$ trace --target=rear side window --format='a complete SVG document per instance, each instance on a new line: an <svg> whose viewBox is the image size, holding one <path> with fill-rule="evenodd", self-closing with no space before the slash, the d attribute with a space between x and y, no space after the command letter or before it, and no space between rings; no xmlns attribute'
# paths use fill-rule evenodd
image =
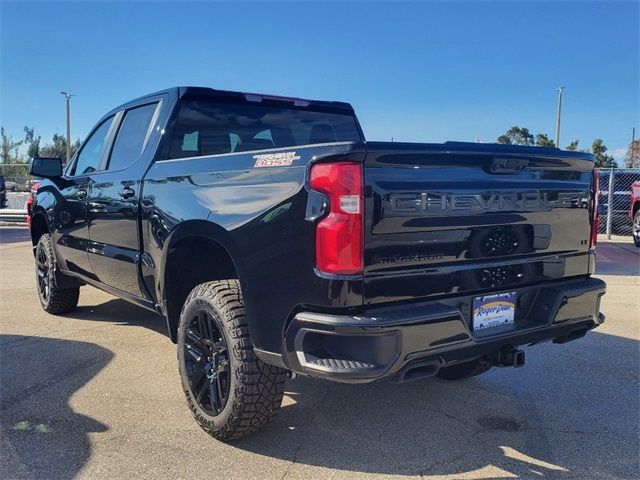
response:
<svg viewBox="0 0 640 480"><path fill-rule="evenodd" d="M80 175L92 173L97 170L100 166L109 130L113 121L113 117L110 117L97 127L88 139L84 143L73 168L71 175Z"/></svg>
<svg viewBox="0 0 640 480"><path fill-rule="evenodd" d="M142 153L149 130L151 120L157 107L158 103L154 103L127 110L121 124L112 149L108 167L109 170L119 170L127 167L139 159Z"/></svg>
<svg viewBox="0 0 640 480"><path fill-rule="evenodd" d="M360 135L354 117L350 115L271 107L260 105L225 104L199 100L199 101L182 101L170 147L169 158L173 159L211 155L313 144L347 141L360 141Z"/></svg>

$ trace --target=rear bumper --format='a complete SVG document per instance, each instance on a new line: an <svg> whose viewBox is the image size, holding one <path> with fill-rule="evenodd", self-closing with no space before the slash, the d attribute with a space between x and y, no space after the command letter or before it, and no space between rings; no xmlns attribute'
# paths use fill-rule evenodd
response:
<svg viewBox="0 0 640 480"><path fill-rule="evenodd" d="M514 325L507 330L485 333L480 337L470 330L470 297L460 297L438 301L367 309L360 315L333 315L321 313L301 312L296 315L286 330L284 363L294 371L339 382L358 383L387 379L402 381L412 378L411 372L419 372L422 377L436 374L441 367L491 355L505 348L546 341L562 343L581 337L589 330L598 326L605 320L599 310L601 297L606 291L606 284L599 279L589 278L552 283L546 286L517 289L519 298Z"/></svg>

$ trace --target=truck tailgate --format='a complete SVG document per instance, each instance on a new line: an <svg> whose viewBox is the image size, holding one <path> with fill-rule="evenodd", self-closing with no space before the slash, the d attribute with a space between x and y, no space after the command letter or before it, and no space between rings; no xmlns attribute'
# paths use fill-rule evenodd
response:
<svg viewBox="0 0 640 480"><path fill-rule="evenodd" d="M590 252L591 215L592 205L589 200L593 162L588 154L563 152L556 149L459 143L431 144L409 144L368 142L364 168L365 208L364 302L368 304L455 294L461 295L508 290L513 287L590 274L594 257Z"/></svg>

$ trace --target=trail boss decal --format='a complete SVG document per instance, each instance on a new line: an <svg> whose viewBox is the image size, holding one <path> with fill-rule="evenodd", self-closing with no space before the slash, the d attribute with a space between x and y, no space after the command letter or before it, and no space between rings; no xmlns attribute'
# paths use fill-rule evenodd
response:
<svg viewBox="0 0 640 480"><path fill-rule="evenodd" d="M256 155L252 157L256 160L254 167L266 167L289 166L296 160L300 159L300 157L296 155L296 152L285 152L283 153L276 153Z"/></svg>

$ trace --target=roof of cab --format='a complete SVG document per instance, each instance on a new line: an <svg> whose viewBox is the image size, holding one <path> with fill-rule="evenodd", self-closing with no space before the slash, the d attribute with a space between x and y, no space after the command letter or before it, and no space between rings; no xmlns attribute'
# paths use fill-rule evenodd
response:
<svg viewBox="0 0 640 480"><path fill-rule="evenodd" d="M295 108L309 108L337 111L344 113L353 113L353 108L349 103L343 102L315 100L284 96L213 89L209 87L185 86L178 86L154 92L129 101L113 109L115 111L126 107L131 104L137 103L142 100L164 94L173 94L180 98L206 98L245 103L262 103L277 106L291 106Z"/></svg>

